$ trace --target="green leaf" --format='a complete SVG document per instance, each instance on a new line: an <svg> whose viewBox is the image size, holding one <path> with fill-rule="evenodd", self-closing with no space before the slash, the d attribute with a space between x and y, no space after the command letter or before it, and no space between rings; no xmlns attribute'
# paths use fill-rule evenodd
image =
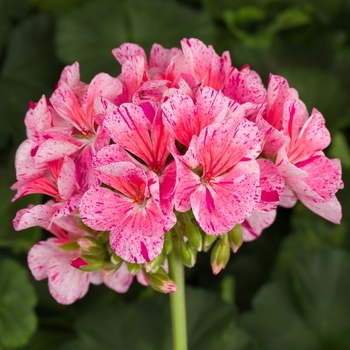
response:
<svg viewBox="0 0 350 350"><path fill-rule="evenodd" d="M332 142L330 146L329 152L328 152L331 157L340 159L343 167L350 168L350 148L345 136L344 133L340 132L336 132L332 137Z"/></svg>
<svg viewBox="0 0 350 350"><path fill-rule="evenodd" d="M310 15L302 11L295 8L288 8L283 11L282 11L277 15L271 28L275 32L282 30L295 28L309 23L313 20L312 19Z"/></svg>
<svg viewBox="0 0 350 350"><path fill-rule="evenodd" d="M291 223L292 225L293 233L285 238L280 249L273 273L274 277L285 275L293 261L297 259L302 255L311 251L331 246L332 247L350 248L347 232L347 227L346 223L339 225L335 225L316 215L300 203L298 203L293 211Z"/></svg>
<svg viewBox="0 0 350 350"><path fill-rule="evenodd" d="M309 68L302 68L294 67L291 69L283 69L277 73L287 78L289 85L297 89L300 97L306 105L310 113L313 107L317 109L323 114L327 122L327 127L333 129L344 128L350 125L350 110L348 102L348 94L337 77L330 73L324 70L313 69Z"/></svg>
<svg viewBox="0 0 350 350"><path fill-rule="evenodd" d="M17 350L59 350L64 342L65 342L72 338L71 332L60 330L51 330L45 329L41 330L39 329L34 335L31 339L29 343L23 347L21 347Z"/></svg>
<svg viewBox="0 0 350 350"><path fill-rule="evenodd" d="M307 253L292 265L288 277L265 285L260 291L253 302L253 311L244 315L241 324L257 341L262 349L271 350L317 350L322 349L343 350L350 348L350 281L348 277L350 273L350 253L341 250L327 248Z"/></svg>
<svg viewBox="0 0 350 350"><path fill-rule="evenodd" d="M83 2L83 0L29 0L32 4L37 6L40 10L56 14L57 15L61 15L67 12L72 8L78 4Z"/></svg>
<svg viewBox="0 0 350 350"><path fill-rule="evenodd" d="M79 318L76 324L76 328L79 338L66 344L62 350L96 349L103 350L122 349L145 350L167 350L172 348L170 316L170 306L167 296L158 294L155 298L139 301L125 305L107 304L91 310ZM187 304L189 349L196 350L210 350L214 349L229 350L251 350L251 339L243 330L237 329L234 325L235 311L233 307L225 303L215 294L200 290L187 289Z"/></svg>
<svg viewBox="0 0 350 350"><path fill-rule="evenodd" d="M0 74L0 107L3 119L2 132L11 135L15 140L16 145L24 138L24 115L28 108L28 104L30 100L38 101L42 94L50 91L50 87L59 79L59 74L60 66L54 55L53 44L53 36L54 22L50 16L40 15L35 15L19 24L11 35Z"/></svg>
<svg viewBox="0 0 350 350"><path fill-rule="evenodd" d="M126 1L101 0L86 3L60 19L58 25L57 48L60 58L65 62L70 64L79 60L83 80L88 81L96 74L102 71L114 76L119 74L120 70L119 64L111 54L111 50L126 42L135 42L144 47L147 53L153 43L159 43L167 47L180 46L180 40L184 37L197 37L203 40L208 44L212 43L214 35L214 28L208 15L185 6L177 2L169 1L134 0Z"/></svg>
<svg viewBox="0 0 350 350"><path fill-rule="evenodd" d="M37 321L34 309L36 302L36 295L32 286L28 281L28 275L26 270L13 260L0 261L0 343L7 347L17 347L26 344L35 331L37 326Z"/></svg>
<svg viewBox="0 0 350 350"><path fill-rule="evenodd" d="M106 72L113 76L118 75L120 71L119 64L113 56L111 50L125 42L130 41L127 31L127 20L123 6L120 1L106 0L88 2L61 18L58 22L56 47L59 56L67 65L79 60L81 72L81 79L87 82L91 80L93 76L101 72Z"/></svg>
<svg viewBox="0 0 350 350"><path fill-rule="evenodd" d="M153 43L158 43L168 48L173 47L180 47L180 39L194 37L203 41L206 45L213 44L215 33L215 28L209 16L203 12L197 11L180 3L175 1L147 0L131 0L126 2L126 7L130 17L131 35L132 39L143 47L147 52L151 47ZM136 7L139 10L135 11Z"/></svg>

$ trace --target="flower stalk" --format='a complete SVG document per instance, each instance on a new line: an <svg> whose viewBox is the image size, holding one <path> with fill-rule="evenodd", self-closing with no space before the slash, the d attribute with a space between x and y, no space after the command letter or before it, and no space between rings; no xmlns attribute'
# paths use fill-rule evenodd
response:
<svg viewBox="0 0 350 350"><path fill-rule="evenodd" d="M187 350L187 333L186 316L185 293L184 268L179 252L178 246L177 237L173 237L174 241L174 246L172 250L168 256L169 274L172 281L174 281L177 287L177 293L170 293L171 309L172 323L173 345L173 350Z"/></svg>

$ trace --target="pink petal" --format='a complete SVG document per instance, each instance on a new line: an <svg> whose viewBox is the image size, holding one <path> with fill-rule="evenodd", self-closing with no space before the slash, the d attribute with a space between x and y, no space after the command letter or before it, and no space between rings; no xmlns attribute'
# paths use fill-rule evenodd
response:
<svg viewBox="0 0 350 350"><path fill-rule="evenodd" d="M120 47L113 49L112 52L113 55L122 66L126 61L131 59L135 56L139 56L138 55L142 56L146 61L146 55L142 47L136 44L132 43L123 43Z"/></svg>
<svg viewBox="0 0 350 350"><path fill-rule="evenodd" d="M47 274L47 262L51 257L53 252L56 252L56 245L52 237L50 240L37 242L28 252L28 266L32 274L36 280L41 280L48 277Z"/></svg>
<svg viewBox="0 0 350 350"><path fill-rule="evenodd" d="M25 123L27 130L27 134L28 138L33 138L38 137L52 127L52 118L51 113L47 105L47 101L45 96L43 95L39 101L36 105L34 109L30 108L26 114L25 119Z"/></svg>
<svg viewBox="0 0 350 350"><path fill-rule="evenodd" d="M21 197L25 195L37 193L44 194L51 196L54 198L58 197L59 194L56 185L49 178L45 177L41 177L34 180L27 182L22 185L20 184L22 183L16 183L10 188L13 189L17 189L17 192L12 201L14 201Z"/></svg>
<svg viewBox="0 0 350 350"><path fill-rule="evenodd" d="M22 230L30 227L39 226L43 226L50 221L57 210L59 206L58 204L53 204L52 202L48 202L42 205L38 205L28 209L22 209L17 212L16 216L13 221L13 225L16 231Z"/></svg>
<svg viewBox="0 0 350 350"><path fill-rule="evenodd" d="M144 79L146 66L146 60L143 56L139 55L137 56L133 56L122 65L122 73L123 81L128 93L128 101L131 102L134 94L140 87Z"/></svg>
<svg viewBox="0 0 350 350"><path fill-rule="evenodd" d="M51 96L50 101L57 112L61 117L70 122L79 130L85 134L94 131L90 129L91 126L87 122L82 110L81 106L77 98L71 88L67 84L62 81L62 83L56 89Z"/></svg>
<svg viewBox="0 0 350 350"><path fill-rule="evenodd" d="M325 125L325 120L320 112L313 108L313 113L303 126L300 132L294 142L290 144L287 151L288 155L290 161L294 163L299 162L305 160L316 153L326 148L330 143L331 139L330 134Z"/></svg>
<svg viewBox="0 0 350 350"><path fill-rule="evenodd" d="M81 191L85 192L92 187L99 186L100 182L94 169L92 164L93 162L93 155L94 157L92 146L88 145L80 152L79 156L75 159L76 175L75 180L77 185L78 184Z"/></svg>
<svg viewBox="0 0 350 350"><path fill-rule="evenodd" d="M128 270L127 266L124 262L122 265L114 274L103 279L104 284L113 290L119 293L123 293L127 292L133 280L133 276Z"/></svg>
<svg viewBox="0 0 350 350"><path fill-rule="evenodd" d="M214 177L229 169L244 158L256 158L259 154L261 150L260 135L259 131L255 124L245 119L238 123L233 119L229 119L219 123L214 123L203 129L198 139L198 162L203 165L203 173L206 177L208 173L210 177Z"/></svg>
<svg viewBox="0 0 350 350"><path fill-rule="evenodd" d="M263 136L263 153L270 158L274 158L277 153L281 148L281 147L291 140L281 132L271 125L262 117L262 113L259 112L255 120L255 122L261 132Z"/></svg>
<svg viewBox="0 0 350 350"><path fill-rule="evenodd" d="M148 120L144 114L142 108L132 104L124 104L110 114L108 114L104 121L103 126L113 140L122 147L144 160L147 164L151 164L153 161L153 157L152 146L149 134L150 125Z"/></svg>
<svg viewBox="0 0 350 350"><path fill-rule="evenodd" d="M297 198L294 193L288 186L289 185L285 185L285 190L283 194L280 199L279 205L282 207L287 208L291 208L296 204L297 200Z"/></svg>
<svg viewBox="0 0 350 350"><path fill-rule="evenodd" d="M59 203L60 205L54 215L53 218L55 220L59 218L71 215L76 211L79 206L82 195L82 193L77 193L79 194L74 195L64 202Z"/></svg>
<svg viewBox="0 0 350 350"><path fill-rule="evenodd" d="M241 104L248 102L252 102L256 104L264 103L266 99L267 95L266 90L258 73L250 69L249 65L244 65L240 71L235 68L231 73L225 86L223 90L224 94L229 97Z"/></svg>
<svg viewBox="0 0 350 350"><path fill-rule="evenodd" d="M151 170L157 173L161 172L169 155L169 151L170 135L169 130L164 126L162 118L161 113L158 113L155 117L152 124L151 131L151 137L153 152L153 159L154 159L152 164L148 164Z"/></svg>
<svg viewBox="0 0 350 350"><path fill-rule="evenodd" d="M240 120L244 118L244 112L242 109L240 112L236 111L238 104L226 97L219 91L217 91L209 87L199 88L196 94L195 99L196 100L193 121L197 135L207 126L214 122L218 122L222 121L228 117L233 118L235 117ZM238 112L239 116L235 116ZM230 113L234 111L237 113Z"/></svg>
<svg viewBox="0 0 350 350"><path fill-rule="evenodd" d="M192 99L186 95L177 94L170 97L167 101L162 104L163 120L164 124L165 124L174 138L187 147L188 147L192 137L196 133L195 126L193 122L194 112L194 105Z"/></svg>
<svg viewBox="0 0 350 350"><path fill-rule="evenodd" d="M34 158L36 163L40 163L53 161L63 157L72 155L77 152L78 152L81 147L70 141L63 139L58 139L50 138L41 144L38 149L36 153Z"/></svg>
<svg viewBox="0 0 350 350"><path fill-rule="evenodd" d="M295 191L299 195L308 196L313 198L318 202L323 202L333 197L340 187L342 183L341 178L340 162L337 158L331 160L324 156L318 156L310 158L306 161L297 164L297 167L308 173L308 177L300 179L291 177L286 178L286 182L291 189Z"/></svg>
<svg viewBox="0 0 350 350"><path fill-rule="evenodd" d="M74 259L76 253L69 252L62 250L49 259L47 272L49 281L49 289L52 296L58 303L66 305L73 303L84 296L88 291L90 280L90 274L79 270L70 265L70 261Z"/></svg>
<svg viewBox="0 0 350 350"><path fill-rule="evenodd" d="M110 235L110 239L111 245L114 251L121 257L126 261L140 264L148 262L156 258L161 252L163 248L164 239L163 235L159 235L147 236L129 231L125 232L117 231L112 231ZM129 225L127 227L129 230Z"/></svg>
<svg viewBox="0 0 350 350"><path fill-rule="evenodd" d="M60 173L58 177L58 183L57 183L60 196L63 200L66 200L70 198L76 190L77 188L76 180L75 175L75 165L74 161L70 158L66 156L65 155L62 168Z"/></svg>
<svg viewBox="0 0 350 350"><path fill-rule="evenodd" d="M258 159L257 161L259 165L260 171L261 200L257 207L257 211L262 212L269 212L276 209L279 203L280 198L284 192L285 186L283 177L279 173L275 165L270 161L266 159Z"/></svg>
<svg viewBox="0 0 350 350"><path fill-rule="evenodd" d="M86 93L88 88L88 84L86 84L80 81L80 69L79 64L80 63L76 62L71 65L64 68L61 74L60 80L59 81L57 85L59 86L63 82L69 86L72 90L80 102L83 98Z"/></svg>
<svg viewBox="0 0 350 350"><path fill-rule="evenodd" d="M130 212L132 212L135 206L131 199L125 197L106 188L96 187L98 188L92 188L85 193L80 203L80 213L82 221L88 226L96 230L104 231L105 230L112 230L121 226Z"/></svg>
<svg viewBox="0 0 350 350"><path fill-rule="evenodd" d="M342 210L341 205L335 196L331 197L330 199L325 202L319 203L314 202L313 200L305 196L299 196L300 201L308 208L312 211L318 215L331 222L339 225L342 217Z"/></svg>
<svg viewBox="0 0 350 350"><path fill-rule="evenodd" d="M284 103L283 118L282 125L285 132L289 137L292 145L298 137L301 130L304 124L308 118L308 112L306 107L304 103L299 99L295 100L296 99L289 99Z"/></svg>
<svg viewBox="0 0 350 350"><path fill-rule="evenodd" d="M280 76L270 74L267 93L267 112L266 119L270 125L272 125L276 130L281 130L284 104L287 99L290 95L289 87L288 83L286 79Z"/></svg>
<svg viewBox="0 0 350 350"><path fill-rule="evenodd" d="M122 92L123 88L122 84L118 78L114 78L109 75L105 73L100 73L95 76L91 82L88 89L87 96L85 111L87 119L87 123L90 130L94 130L94 118L95 114L94 107L94 101L97 96L101 96L111 101L115 101Z"/></svg>
<svg viewBox="0 0 350 350"><path fill-rule="evenodd" d="M166 49L161 46L161 45L157 44L153 44L153 45L150 52L150 67L158 67L166 69L169 65L173 56L180 54L183 52L178 48Z"/></svg>
<svg viewBox="0 0 350 350"><path fill-rule="evenodd" d="M226 233L234 227L238 223L242 222L253 213L256 206L260 199L260 191L258 179L259 177L259 166L255 160L239 162L232 170L216 178L207 186L199 186L197 190L191 195L191 204L194 216L202 229L208 234L213 235L218 235Z"/></svg>
<svg viewBox="0 0 350 350"><path fill-rule="evenodd" d="M191 194L195 192L201 184L199 176L193 172L182 162L176 158L175 158L177 166L177 176L178 180L177 182L175 198L175 210L182 212L186 212L191 209L191 202L190 198Z"/></svg>
<svg viewBox="0 0 350 350"><path fill-rule="evenodd" d="M34 155L39 147L39 144L32 140L26 140L21 143L16 152L15 161L16 177L20 182L24 182L32 180L41 176L47 171L47 167L45 163L41 164L37 164L34 162L33 153Z"/></svg>
<svg viewBox="0 0 350 350"><path fill-rule="evenodd" d="M268 227L275 221L276 215L276 210L271 211L263 213L255 212L245 220L242 224L242 231L243 241L251 241L259 237L264 229Z"/></svg>

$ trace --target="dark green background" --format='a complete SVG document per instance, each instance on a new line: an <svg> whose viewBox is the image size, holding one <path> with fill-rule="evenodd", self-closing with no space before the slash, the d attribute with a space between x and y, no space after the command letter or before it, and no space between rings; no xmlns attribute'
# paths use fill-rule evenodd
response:
<svg viewBox="0 0 350 350"><path fill-rule="evenodd" d="M117 76L120 67L111 54L111 50L126 41L139 43L148 52L154 41L168 47L179 46L181 38L196 37L213 46L220 55L225 49L230 51L233 65L238 68L247 63L262 76L265 84L270 73L284 75L292 87L296 87L310 112L314 106L324 114L333 139L332 144L326 151L327 155L342 159L345 188L337 195L342 204L344 217L341 226L330 224L299 205L292 210L279 209L277 220L258 240L246 244L232 257L226 269L217 276L212 275L209 262L209 253L199 253L196 267L186 270L188 289L188 321L190 349L212 350L247 349L285 350L350 349L350 191L348 187L350 172L350 0L181 0L175 1L130 0L126 1L106 0L0 0L0 197L0 349L81 349L166 350L171 348L171 333L168 298L134 282L128 294L119 295L103 287L91 286L88 296L71 306L60 306L48 294L47 281L35 282L26 268L26 255L32 244L48 235L36 228L16 233L12 227L12 220L17 210L43 199L38 196L29 196L11 204L13 193L9 188L15 181L13 162L16 149L25 138L23 119L30 100L36 101L44 94L50 96L64 66L79 60L83 80L88 83L94 75L102 71Z"/></svg>

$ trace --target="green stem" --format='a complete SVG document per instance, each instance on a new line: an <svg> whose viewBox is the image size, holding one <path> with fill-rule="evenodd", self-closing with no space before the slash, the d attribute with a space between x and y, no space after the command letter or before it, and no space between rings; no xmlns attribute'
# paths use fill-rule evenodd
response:
<svg viewBox="0 0 350 350"><path fill-rule="evenodd" d="M177 293L170 293L171 308L172 320L173 342L173 350L187 350L187 338L186 317L185 294L184 266L180 258L178 249L176 242L173 241L174 245L172 250L168 257L169 273L169 277L174 281L177 286Z"/></svg>

